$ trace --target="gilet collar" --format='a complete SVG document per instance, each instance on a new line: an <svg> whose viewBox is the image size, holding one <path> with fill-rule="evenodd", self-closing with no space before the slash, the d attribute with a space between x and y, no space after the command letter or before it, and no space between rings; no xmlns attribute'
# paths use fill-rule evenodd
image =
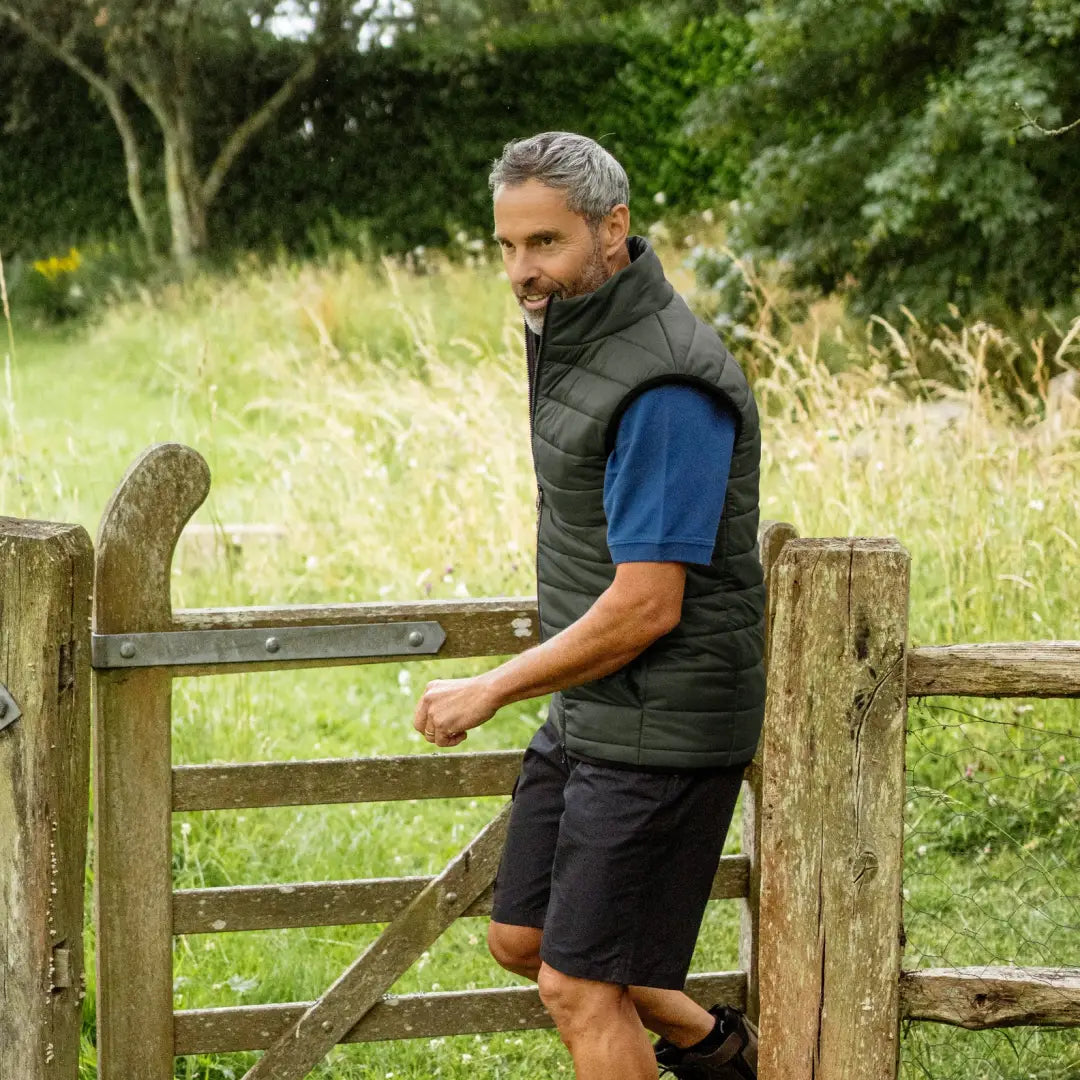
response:
<svg viewBox="0 0 1080 1080"><path fill-rule="evenodd" d="M655 313L669 304L675 291L665 277L661 263L647 240L643 236L633 235L626 241L631 262L592 292L567 299L551 299L546 313L544 345L576 345L618 333L645 317Z"/></svg>

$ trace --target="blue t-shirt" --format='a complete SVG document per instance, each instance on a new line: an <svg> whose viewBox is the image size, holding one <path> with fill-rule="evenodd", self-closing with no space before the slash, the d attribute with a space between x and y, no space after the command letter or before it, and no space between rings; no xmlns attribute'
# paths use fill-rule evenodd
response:
<svg viewBox="0 0 1080 1080"><path fill-rule="evenodd" d="M664 384L646 390L635 399L620 419L615 444L606 464L603 501L608 524L608 546L613 562L644 561L675 561L710 564L723 507L736 430L734 413L706 392L685 384Z"/></svg>

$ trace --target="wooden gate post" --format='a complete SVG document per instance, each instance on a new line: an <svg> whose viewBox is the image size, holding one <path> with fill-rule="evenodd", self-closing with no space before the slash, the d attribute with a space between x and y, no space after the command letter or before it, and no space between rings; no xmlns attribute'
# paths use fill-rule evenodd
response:
<svg viewBox="0 0 1080 1080"><path fill-rule="evenodd" d="M5 691L0 697L0 1077L22 1080L73 1080L77 1078L83 997L83 906L89 790L88 777L90 736L89 619L93 560L91 540L81 526L0 518L0 679Z"/></svg>
<svg viewBox="0 0 1080 1080"><path fill-rule="evenodd" d="M770 656L760 834L760 1080L895 1080L898 1071L906 686L905 673L909 572L909 554L892 539L807 539L787 542L773 570L771 586L775 604Z"/></svg>
<svg viewBox="0 0 1080 1080"><path fill-rule="evenodd" d="M174 1073L172 966L172 852L171 671L148 667L95 671L93 708L95 827L95 903L98 1055L100 1080L172 1080ZM131 465L105 510L97 539L92 628L98 635L166 631L173 625L170 590L172 554L182 529L209 492L210 474L198 452L177 443L151 446Z"/></svg>
<svg viewBox="0 0 1080 1080"><path fill-rule="evenodd" d="M742 791L742 853L749 859L748 894L741 904L739 951L739 966L746 974L746 996L745 1013L755 1024L759 1018L758 947L759 943L761 787L765 739L761 738L754 759L746 768ZM798 535L793 525L786 522L764 520L759 527L758 544L767 592L767 604L765 622L765 661L767 669L773 614L772 570L785 544Z"/></svg>

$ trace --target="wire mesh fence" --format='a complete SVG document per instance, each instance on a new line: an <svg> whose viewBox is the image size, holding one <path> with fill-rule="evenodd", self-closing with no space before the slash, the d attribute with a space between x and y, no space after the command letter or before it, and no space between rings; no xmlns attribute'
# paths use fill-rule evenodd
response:
<svg viewBox="0 0 1080 1080"><path fill-rule="evenodd" d="M904 881L905 968L1080 968L1080 701L1003 702L980 699L912 700L908 719ZM974 1031L932 1022L906 1022L901 1033L901 1076L907 1080L1080 1080L1080 1029L1060 1027L1011 1027Z"/></svg>

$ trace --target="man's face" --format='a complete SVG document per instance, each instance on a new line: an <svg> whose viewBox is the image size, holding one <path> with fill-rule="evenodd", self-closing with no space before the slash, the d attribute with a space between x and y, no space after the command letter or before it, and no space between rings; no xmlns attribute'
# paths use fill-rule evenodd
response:
<svg viewBox="0 0 1080 1080"><path fill-rule="evenodd" d="M507 274L527 324L535 333L540 333L549 297L564 299L593 291L607 280L618 266L612 254L625 239L626 229L620 227L621 215L616 213L613 224L606 221L596 229L591 229L585 218L567 207L564 191L547 186L534 179L521 184L501 187L494 198L495 238L500 245Z"/></svg>

